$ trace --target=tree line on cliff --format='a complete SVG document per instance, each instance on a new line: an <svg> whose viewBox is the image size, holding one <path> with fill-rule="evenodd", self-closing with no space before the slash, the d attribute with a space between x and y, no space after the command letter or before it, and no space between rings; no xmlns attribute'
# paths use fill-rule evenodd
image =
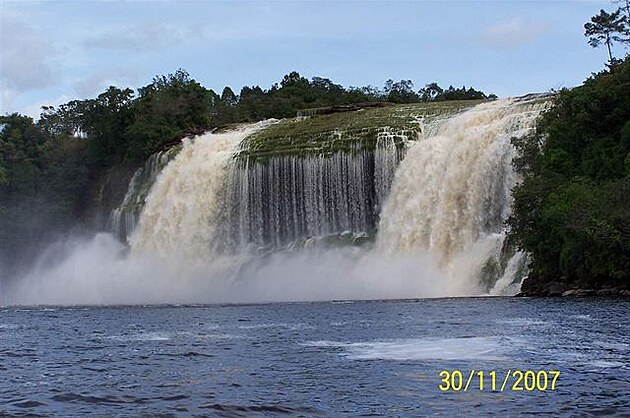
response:
<svg viewBox="0 0 630 418"><path fill-rule="evenodd" d="M38 124L48 135L56 137L61 135L83 137L90 146L90 153L103 164L108 165L125 160L140 161L159 149L189 132L197 132L234 123L259 121L268 118L282 118L293 117L301 109L367 102L385 101L395 103L407 103L448 100L492 99L497 97L471 88L442 88L436 83L430 83L416 93L411 80L387 81L382 90L370 86L359 88L354 87L346 88L325 78L315 77L309 80L294 71L284 76L282 81L265 90L258 86L244 86L238 95L229 87L225 86L220 95L206 88L190 77L186 71L180 69L173 74L155 77L152 83L139 89L137 95L130 88L122 89L112 86L94 99L72 101L57 107L45 107Z"/></svg>

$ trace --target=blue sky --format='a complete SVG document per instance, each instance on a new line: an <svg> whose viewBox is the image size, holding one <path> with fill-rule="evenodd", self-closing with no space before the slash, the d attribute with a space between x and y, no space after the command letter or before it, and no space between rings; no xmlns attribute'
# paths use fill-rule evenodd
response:
<svg viewBox="0 0 630 418"><path fill-rule="evenodd" d="M593 72L600 70L607 58L605 48L591 49L583 35L583 25L602 8L613 10L615 6L606 0L486 1L481 0L405 1L348 0L326 1L168 1L89 1L16 1L0 0L0 113L16 111L37 117L41 105L56 105L75 99L94 97L110 85L135 88L148 84L155 75L171 73L182 67L203 85L218 92L227 84L238 92L243 85L259 85L265 89L294 69L307 77L322 76L346 86L383 85L387 79L411 79L417 89L434 80L441 85L471 86L503 97L578 85ZM617 57L623 54L621 47L616 47Z"/></svg>

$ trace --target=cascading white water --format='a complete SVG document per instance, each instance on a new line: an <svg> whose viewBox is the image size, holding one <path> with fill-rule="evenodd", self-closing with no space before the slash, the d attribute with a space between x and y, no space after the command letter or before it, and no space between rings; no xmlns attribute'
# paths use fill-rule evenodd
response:
<svg viewBox="0 0 630 418"><path fill-rule="evenodd" d="M130 181L125 195L121 204L112 211L109 222L109 228L121 242L127 243L135 229L146 198L157 176L177 151L174 147L169 150L157 152L151 155L142 166L135 171Z"/></svg>
<svg viewBox="0 0 630 418"><path fill-rule="evenodd" d="M516 180L512 167L513 149L510 139L528 134L534 127L537 117L548 104L538 96L522 99L506 99L482 104L444 121L435 124L425 131L424 137L409 149L397 172L392 189L381 214L376 251L389 256L429 254L445 273L447 290L452 296L485 292L480 286L481 271L488 262L500 256L506 235L503 225L511 210L511 192ZM508 286L512 279L503 277L501 283ZM494 289L494 293L501 293L501 289ZM523 259L522 254L517 254L518 259ZM513 272L517 267L510 265Z"/></svg>
<svg viewBox="0 0 630 418"><path fill-rule="evenodd" d="M344 233L367 234L375 229L381 205L388 192L397 164L404 157L405 146L399 146L391 135L384 132L379 135L374 149L357 149L350 152L338 152L331 155L300 155L274 156L262 162L249 163L248 159L234 161L230 167L228 214L228 229L225 233L233 243L232 248L242 248L253 244L257 247L281 247L303 239Z"/></svg>
<svg viewBox="0 0 630 418"><path fill-rule="evenodd" d="M229 161L242 139L264 126L265 122L222 133L209 133L190 139L184 139L182 150L164 169L158 177L149 194L136 231L130 241L132 255L148 254L152 256L180 260L184 264L191 262L208 262L221 246L219 230L222 212L225 208L225 186Z"/></svg>

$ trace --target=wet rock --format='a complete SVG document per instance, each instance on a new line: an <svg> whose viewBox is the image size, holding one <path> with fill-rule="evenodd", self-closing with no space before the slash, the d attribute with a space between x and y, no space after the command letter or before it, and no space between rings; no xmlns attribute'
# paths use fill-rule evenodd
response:
<svg viewBox="0 0 630 418"><path fill-rule="evenodd" d="M563 296L563 295L567 290L567 284L559 282L551 282L548 286L547 290L547 294L550 296Z"/></svg>
<svg viewBox="0 0 630 418"><path fill-rule="evenodd" d="M562 294L563 297L570 296L590 296L598 294L596 290L592 289L569 289L571 290L564 291Z"/></svg>
<svg viewBox="0 0 630 418"><path fill-rule="evenodd" d="M615 296L620 294L620 290L616 288L608 288L606 289L601 289L596 292L597 295L600 296Z"/></svg>

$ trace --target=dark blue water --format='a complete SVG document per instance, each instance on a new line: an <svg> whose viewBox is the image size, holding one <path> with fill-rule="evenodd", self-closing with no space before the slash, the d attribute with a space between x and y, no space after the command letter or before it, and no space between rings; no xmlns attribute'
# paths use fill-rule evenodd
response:
<svg viewBox="0 0 630 418"><path fill-rule="evenodd" d="M470 298L464 299L215 306L7 309L0 310L0 414L22 415L173 416L357 416L364 415L407 416L440 415L461 416L533 414L548 415L630 415L630 301L617 299L562 299ZM495 371L502 377L509 370L560 370L554 391L479 390L477 382L466 391L439 391L439 371L457 369L465 374L471 370Z"/></svg>

